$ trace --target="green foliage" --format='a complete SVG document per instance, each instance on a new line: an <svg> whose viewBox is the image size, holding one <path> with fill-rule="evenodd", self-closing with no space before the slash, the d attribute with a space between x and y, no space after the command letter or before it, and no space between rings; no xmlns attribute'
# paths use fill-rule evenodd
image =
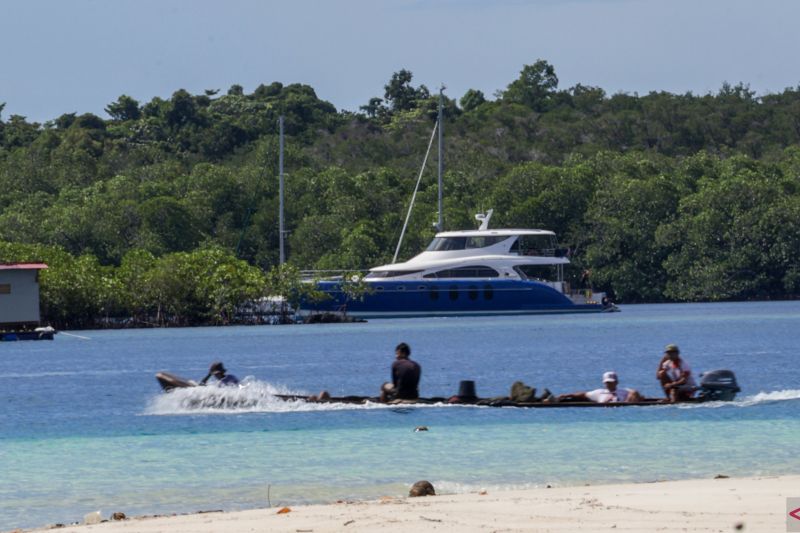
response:
<svg viewBox="0 0 800 533"><path fill-rule="evenodd" d="M141 112L139 102L130 96L123 95L118 98L118 100L110 104L104 109L112 119L122 121L137 120L141 117Z"/></svg>
<svg viewBox="0 0 800 533"><path fill-rule="evenodd" d="M342 273L340 287L344 297L343 315L347 313L347 304L352 301L363 301L366 296L373 293L373 290L369 283L366 282L363 273L355 271L351 271Z"/></svg>
<svg viewBox="0 0 800 533"><path fill-rule="evenodd" d="M416 88L411 85L413 74L405 68L394 73L385 88L384 98L390 104L392 111L406 111L414 109L419 106L419 101L429 98L430 94L427 88L423 85Z"/></svg>
<svg viewBox="0 0 800 533"><path fill-rule="evenodd" d="M263 272L217 247L200 248L191 252L180 252L157 257L144 250L133 249L124 256L119 267L102 266L94 256L87 254L75 257L59 247L15 244L0 241L0 262L29 261L45 261L49 266L40 275L43 321L65 328L98 325L101 321L121 318L136 324L155 325L224 324L232 320L238 307L263 295L266 290L266 278Z"/></svg>
<svg viewBox="0 0 800 533"><path fill-rule="evenodd" d="M511 83L503 94L503 100L524 105L538 112L546 111L558 86L558 79L554 67L545 60L540 59L531 65L525 65L520 73L520 77Z"/></svg>
<svg viewBox="0 0 800 533"><path fill-rule="evenodd" d="M303 280L301 273L295 266L289 264L275 265L267 274L265 283L266 287L266 294L273 297L283 298L284 302L292 307L297 307L302 300L315 301L320 301L327 298L327 294L317 290L313 280Z"/></svg>
<svg viewBox="0 0 800 533"><path fill-rule="evenodd" d="M142 103L124 94L106 107L109 121L91 114L66 113L41 125L18 115L0 116L0 242L0 261L35 257L53 264L42 276L43 309L48 320L77 327L108 317L129 317L138 323L224 323L247 295L285 294L293 303L312 286L300 280L297 268L357 271L390 260L437 112L438 100L405 69L393 73L381 96L370 99L358 113L337 110L304 84L265 83L248 94L241 85L194 94L184 90ZM745 84L725 85L717 92L703 95L665 93L607 95L601 88L580 84L560 90L554 66L540 59L528 66L493 100L470 88L459 101L445 99L445 221L448 229L474 227L473 213L495 208L494 226L543 227L557 232L577 270L590 269L597 288L613 290L622 301L698 300L794 297L800 290L800 87L758 97ZM433 236L437 201L434 152L424 176L401 252L401 260L419 252ZM286 118L286 214L289 264L278 268L277 123L280 114Z"/></svg>
<svg viewBox="0 0 800 533"><path fill-rule="evenodd" d="M459 102L462 109L466 112L471 111L487 101L482 91L473 89L469 89L462 97Z"/></svg>

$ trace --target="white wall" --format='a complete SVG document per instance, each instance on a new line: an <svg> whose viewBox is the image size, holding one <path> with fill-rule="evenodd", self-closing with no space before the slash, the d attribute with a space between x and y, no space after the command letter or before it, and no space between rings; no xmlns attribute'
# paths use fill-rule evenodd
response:
<svg viewBox="0 0 800 533"><path fill-rule="evenodd" d="M36 280L37 270L0 270L0 284L11 284L11 294L0 294L0 323L40 322L39 294L39 289Z"/></svg>

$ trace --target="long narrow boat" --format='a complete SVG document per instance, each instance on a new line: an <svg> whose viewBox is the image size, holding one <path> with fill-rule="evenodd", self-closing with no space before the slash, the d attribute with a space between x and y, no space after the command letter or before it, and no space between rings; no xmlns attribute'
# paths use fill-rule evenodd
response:
<svg viewBox="0 0 800 533"><path fill-rule="evenodd" d="M639 402L616 402L602 403L579 401L558 401L516 402L505 399L501 400L495 399L479 399L472 401L460 401L454 402L447 398L441 397L431 397L412 400L396 400L383 403L398 407L412 407L416 405L458 405L492 407L533 408L598 407L652 406L661 405L671 405L667 400L647 398ZM311 399L307 396L297 395L275 395L280 399L286 401L308 401L312 403L331 404L341 404L364 405L370 403L382 403L378 397L355 396L333 397L323 400ZM680 403L702 403L710 400L694 398Z"/></svg>
<svg viewBox="0 0 800 533"><path fill-rule="evenodd" d="M399 408L420 405L461 405L486 407L535 408L659 406L664 405L674 405L664 399L646 398L638 402L617 402L599 403L566 399L550 401L544 400L529 402L517 402L505 397L487 398L461 398L455 396L450 398L442 397L430 397L411 400L395 400L385 403ZM740 390L733 372L729 370L714 370L701 375L700 386L696 397L679 403L693 404L714 401L732 401ZM352 395L348 396L319 398L315 396L292 394L271 395L278 400L295 402L299 401L311 403L328 404L355 405L377 404L382 403L378 397ZM199 387L197 383L166 372L159 372L155 376L163 391L168 393L176 389ZM247 407L254 401L249 398L227 398L224 389L219 389L218 406L228 408ZM202 405L208 405L209 401L201 401Z"/></svg>

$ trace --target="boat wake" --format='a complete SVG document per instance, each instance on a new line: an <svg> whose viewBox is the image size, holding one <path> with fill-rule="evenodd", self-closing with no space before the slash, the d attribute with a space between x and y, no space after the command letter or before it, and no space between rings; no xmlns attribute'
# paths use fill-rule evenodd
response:
<svg viewBox="0 0 800 533"><path fill-rule="evenodd" d="M239 387L218 387L214 386L179 388L166 393L157 394L149 402L144 412L147 415L186 415L209 414L297 412L366 409L375 409L398 408L395 406L375 403L357 404L316 403L299 400L288 400L280 398L276 395L299 395L304 396L309 393L289 389L283 386L246 378Z"/></svg>
<svg viewBox="0 0 800 533"><path fill-rule="evenodd" d="M276 395L306 395L307 393L290 389L286 387L252 379L245 379L240 387L218 387L212 386L183 388L155 395L149 402L144 412L147 415L186 415L211 414L268 413L384 409L408 409L453 407L486 409L490 407L481 406L437 404L397 405L389 405L369 402L364 404L326 403L315 403L302 400L285 400ZM698 404L661 405L660 408L698 409L732 407L746 407L786 401L800 400L800 390L782 390L780 391L762 392L729 402L709 402Z"/></svg>
<svg viewBox="0 0 800 533"><path fill-rule="evenodd" d="M736 400L728 402L715 401L696 404L680 404L675 407L687 409L700 408L742 407L750 407L758 405L788 401L796 400L800 400L800 390L792 389L778 391L762 392L753 395L745 396Z"/></svg>

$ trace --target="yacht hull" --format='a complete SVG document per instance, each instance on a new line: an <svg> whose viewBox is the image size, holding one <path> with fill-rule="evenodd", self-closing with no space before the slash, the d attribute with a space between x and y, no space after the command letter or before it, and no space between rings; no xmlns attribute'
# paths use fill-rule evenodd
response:
<svg viewBox="0 0 800 533"><path fill-rule="evenodd" d="M328 296L320 302L302 302L300 312L344 312L352 316L366 318L384 318L434 316L471 316L494 315L585 313L608 312L611 308L598 304L576 304L571 299L547 284L529 280L479 280L422 281L418 280L369 282L370 291L361 299L347 297L341 289L341 283L337 281L323 281L317 283L317 288Z"/></svg>

